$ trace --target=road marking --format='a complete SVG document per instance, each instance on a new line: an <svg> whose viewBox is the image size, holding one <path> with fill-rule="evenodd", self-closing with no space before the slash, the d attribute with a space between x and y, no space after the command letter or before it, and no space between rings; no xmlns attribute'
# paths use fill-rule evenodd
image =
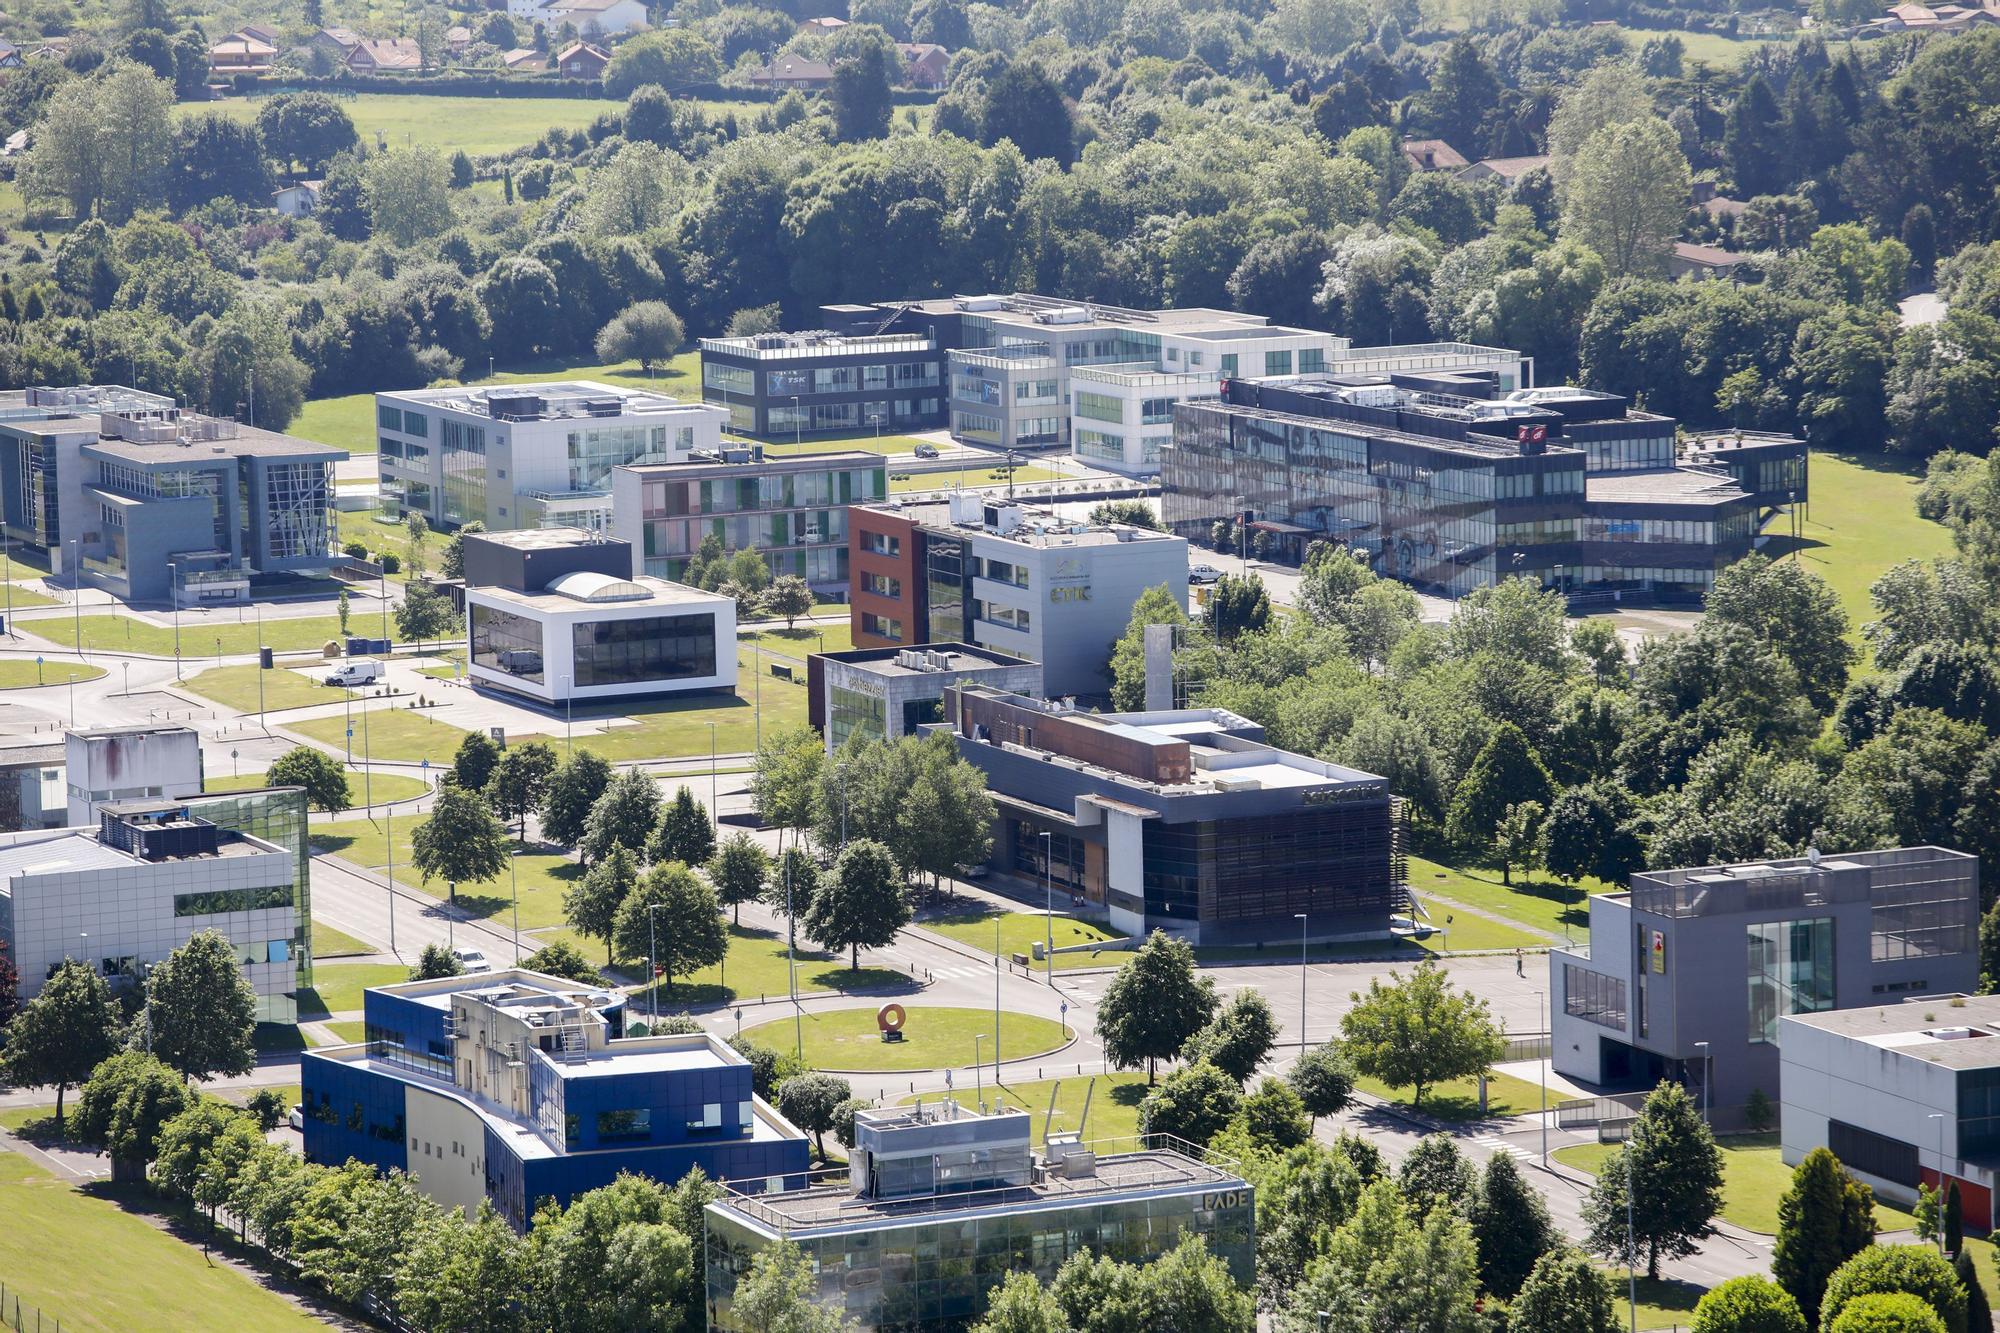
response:
<svg viewBox="0 0 2000 1333"><path fill-rule="evenodd" d="M1533 1159L1535 1153L1508 1142L1496 1135L1489 1134L1475 1137L1473 1142L1491 1152L1509 1154L1520 1160Z"/></svg>

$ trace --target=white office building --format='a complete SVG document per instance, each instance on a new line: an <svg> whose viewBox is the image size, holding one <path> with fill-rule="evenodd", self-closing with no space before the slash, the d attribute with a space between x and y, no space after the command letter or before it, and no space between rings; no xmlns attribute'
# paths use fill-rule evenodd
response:
<svg viewBox="0 0 2000 1333"><path fill-rule="evenodd" d="M301 858L295 849L204 817L179 800L106 804L99 813L97 826L0 835L0 936L8 941L20 976L20 998L32 999L64 959L82 959L110 980L137 985L146 970L201 931L214 929L228 937L255 993L259 1021L294 1023L301 965L307 966L304 925L309 911L300 897ZM303 834L303 796L294 789L269 794L296 803L298 830ZM239 813L252 807L257 798L220 803Z"/></svg>
<svg viewBox="0 0 2000 1333"><path fill-rule="evenodd" d="M199 735L193 728L181 726L134 726L66 732L65 737L66 827L94 826L102 805L201 793L203 786L203 766Z"/></svg>
<svg viewBox="0 0 2000 1333"><path fill-rule="evenodd" d="M567 526L601 534L611 531L611 471L618 466L686 461L695 450L717 450L728 414L722 409L653 392L580 381L418 390L376 394L381 505L385 515L401 520L408 512L421 512L433 527L450 530L475 520L491 531Z"/></svg>

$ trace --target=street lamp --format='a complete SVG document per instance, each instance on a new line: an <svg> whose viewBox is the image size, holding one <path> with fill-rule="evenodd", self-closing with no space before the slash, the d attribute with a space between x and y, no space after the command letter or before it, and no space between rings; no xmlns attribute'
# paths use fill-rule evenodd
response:
<svg viewBox="0 0 2000 1333"><path fill-rule="evenodd" d="M1308 965L1307 960L1308 948L1307 944L1308 918L1307 913L1295 913L1294 917L1301 922L1301 974L1300 981L1301 993L1300 1046L1302 1059L1307 1048L1307 989Z"/></svg>
<svg viewBox="0 0 2000 1333"><path fill-rule="evenodd" d="M1938 1122L1938 1155L1937 1176L1939 1205L1942 1210L1944 1189L1946 1185L1944 1168L1945 1164L1944 1147L1944 1113L1930 1113L1926 1118ZM1942 1224L1937 1229L1938 1242L1940 1254L1944 1254L1945 1244Z"/></svg>
<svg viewBox="0 0 2000 1333"><path fill-rule="evenodd" d="M1548 1157L1547 1086L1547 1070L1553 1054L1553 1030L1552 1017L1548 1016L1545 992L1536 991L1538 1010L1544 1017L1549 1029L1549 1052L1538 1062L1538 1074L1540 1086L1540 1114L1543 1167L1547 1168Z"/></svg>
<svg viewBox="0 0 2000 1333"><path fill-rule="evenodd" d="M1039 833L1044 845L1045 897L1045 970L1048 985L1053 989L1053 953L1052 930L1053 913L1052 902L1052 831L1044 830Z"/></svg>
<svg viewBox="0 0 2000 1333"><path fill-rule="evenodd" d="M71 723L72 730L77 726L74 693L74 688L76 673L72 671L68 673L67 685Z"/></svg>
<svg viewBox="0 0 2000 1333"><path fill-rule="evenodd" d="M565 736L566 758L573 754L573 738L572 733L573 711L571 677L565 674L560 677L564 694L565 710Z"/></svg>
<svg viewBox="0 0 2000 1333"><path fill-rule="evenodd" d="M1698 1041L1693 1044L1701 1053L1703 1080L1703 1118L1705 1126L1710 1124L1710 1086L1712 1079L1712 1065L1710 1053L1710 1043L1706 1041Z"/></svg>
<svg viewBox="0 0 2000 1333"><path fill-rule="evenodd" d="M649 946L648 955L650 1012L649 1031L657 1024L657 1010L659 969L656 960L655 911L665 904L653 903L647 905L647 911L649 927Z"/></svg>
<svg viewBox="0 0 2000 1333"><path fill-rule="evenodd" d="M712 831L719 839L719 809L717 792L716 741L716 721L708 720L707 725L710 732L711 744L711 793L710 810Z"/></svg>

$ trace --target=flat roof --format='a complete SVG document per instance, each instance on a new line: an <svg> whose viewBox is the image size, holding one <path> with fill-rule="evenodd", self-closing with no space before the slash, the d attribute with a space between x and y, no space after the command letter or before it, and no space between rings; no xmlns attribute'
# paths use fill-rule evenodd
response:
<svg viewBox="0 0 2000 1333"><path fill-rule="evenodd" d="M581 528L560 526L466 533L468 539L521 550L563 549L584 546L630 545L617 539L601 538Z"/></svg>
<svg viewBox="0 0 2000 1333"><path fill-rule="evenodd" d="M199 439L186 447L174 441L139 442L101 437L84 447L96 455L134 463L161 466L188 466L223 458L254 457L306 460L319 457L332 462L349 457L342 449L238 423L235 435L215 440Z"/></svg>
<svg viewBox="0 0 2000 1333"><path fill-rule="evenodd" d="M627 470L647 476L662 476L710 471L721 473L750 469L778 472L809 471L831 465L887 466L887 456L864 450L828 450L812 453L780 455L767 448L758 457L749 446L727 452L742 453L742 457L718 457L711 451L696 452L685 459L662 462L621 465Z"/></svg>
<svg viewBox="0 0 2000 1333"><path fill-rule="evenodd" d="M20 874L40 875L129 866L133 860L127 854L103 845L91 834L74 831L64 831L53 835L45 833L38 837L26 836L23 841L0 845L0 885Z"/></svg>
<svg viewBox="0 0 2000 1333"><path fill-rule="evenodd" d="M379 392L377 398L451 410L493 418L492 404L539 398L544 400L544 411L533 417L511 418L503 414L498 420L592 419L594 413L584 410L586 403L616 401L620 410L600 419L615 420L622 416L683 412L726 416L725 410L694 399L683 399L651 390L626 388L588 380L560 380L556 381Z"/></svg>
<svg viewBox="0 0 2000 1333"><path fill-rule="evenodd" d="M1748 500L1751 496L1734 479L1718 471L1686 467L1629 471L1591 472L1586 475L1586 500L1592 503L1623 503L1668 502L1687 504L1723 505Z"/></svg>
<svg viewBox="0 0 2000 1333"><path fill-rule="evenodd" d="M829 662L835 662L870 675L889 677L937 675L985 669L1036 667L1037 662L962 643L944 643L895 648L861 649L817 655ZM898 659L909 653L923 654L937 660L934 666L911 666Z"/></svg>
<svg viewBox="0 0 2000 1333"><path fill-rule="evenodd" d="M856 504L854 508L895 515L934 530L956 534L976 532L990 538L1038 549L1055 549L1064 547L1134 545L1183 539L1162 531L1121 524L1092 524L1086 521L1063 519L1050 510L1024 508L1023 524L1005 533L983 525L961 524L952 522L950 501L885 501ZM981 499L983 505L1007 503L998 499Z"/></svg>
<svg viewBox="0 0 2000 1333"><path fill-rule="evenodd" d="M1901 1003L1785 1016L1783 1022L1798 1023L1874 1046L1902 1056L1953 1069L2000 1067L2000 996L1962 996L1931 994Z"/></svg>
<svg viewBox="0 0 2000 1333"><path fill-rule="evenodd" d="M601 612L637 607L718 608L731 600L723 596L650 576L638 575L617 582L633 584L646 590L649 596L622 600L590 601L556 592L522 592L497 586L468 587L465 595L470 599L504 603L529 610L549 613L592 610Z"/></svg>

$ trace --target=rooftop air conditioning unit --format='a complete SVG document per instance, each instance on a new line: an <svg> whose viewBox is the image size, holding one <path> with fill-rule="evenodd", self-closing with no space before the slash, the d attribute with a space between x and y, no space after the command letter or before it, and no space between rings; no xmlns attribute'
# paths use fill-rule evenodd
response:
<svg viewBox="0 0 2000 1333"><path fill-rule="evenodd" d="M1073 325L1089 322L1092 317L1090 308L1082 306L1066 306L1047 311L1037 316L1037 322L1048 325Z"/></svg>
<svg viewBox="0 0 2000 1333"><path fill-rule="evenodd" d="M1006 297L999 295L959 296L955 302L956 309L965 312L989 312L1004 309L1006 304Z"/></svg>

